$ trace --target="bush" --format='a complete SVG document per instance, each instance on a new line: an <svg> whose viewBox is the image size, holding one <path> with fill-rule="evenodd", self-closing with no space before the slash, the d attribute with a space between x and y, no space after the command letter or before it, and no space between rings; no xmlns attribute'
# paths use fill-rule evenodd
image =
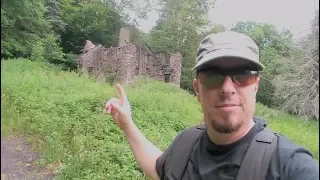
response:
<svg viewBox="0 0 320 180"><path fill-rule="evenodd" d="M186 90L192 94L195 94L194 89L192 84L193 80L195 77L195 72L190 68L182 68L181 78L180 87L185 90Z"/></svg>
<svg viewBox="0 0 320 180"><path fill-rule="evenodd" d="M78 67L79 55L75 54L74 54L71 52L67 53L66 53L64 57L63 62L62 61L61 65L65 71L67 69L72 70L76 70Z"/></svg>
<svg viewBox="0 0 320 180"><path fill-rule="evenodd" d="M50 33L44 40L43 38L44 43L44 47L45 51L44 58L51 63L55 63L61 61L63 61L64 57L64 53L63 52L62 47L60 47L59 36L53 33Z"/></svg>
<svg viewBox="0 0 320 180"><path fill-rule="evenodd" d="M44 44L42 40L37 41L32 47L30 59L33 61L37 61L42 62L46 61L46 60L44 56L46 52L45 51Z"/></svg>
<svg viewBox="0 0 320 180"><path fill-rule="evenodd" d="M30 58L33 61L48 62L56 64L61 64L64 60L64 54L58 40L59 37L53 33L49 33L47 37L39 40L33 45Z"/></svg>

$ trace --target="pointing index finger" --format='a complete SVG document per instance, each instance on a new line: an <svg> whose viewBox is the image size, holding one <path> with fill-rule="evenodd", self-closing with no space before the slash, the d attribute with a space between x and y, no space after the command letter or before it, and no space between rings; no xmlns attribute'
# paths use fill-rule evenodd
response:
<svg viewBox="0 0 320 180"><path fill-rule="evenodd" d="M126 100L127 102L127 97L125 92L120 84L116 84L116 87L120 95L120 105L123 105Z"/></svg>

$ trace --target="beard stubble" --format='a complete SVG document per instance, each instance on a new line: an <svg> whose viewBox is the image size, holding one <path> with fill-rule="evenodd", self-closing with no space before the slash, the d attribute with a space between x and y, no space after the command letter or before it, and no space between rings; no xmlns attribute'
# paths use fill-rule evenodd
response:
<svg viewBox="0 0 320 180"><path fill-rule="evenodd" d="M233 122L229 120L230 114L226 112L222 114L221 119L212 118L208 120L214 130L222 134L227 134L231 133L236 132L241 128L244 123L244 122L243 118L239 117L239 119L234 122Z"/></svg>

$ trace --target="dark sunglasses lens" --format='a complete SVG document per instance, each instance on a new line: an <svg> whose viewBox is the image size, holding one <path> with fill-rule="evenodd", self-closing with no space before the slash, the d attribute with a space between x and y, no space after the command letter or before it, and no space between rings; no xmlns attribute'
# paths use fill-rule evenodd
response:
<svg viewBox="0 0 320 180"><path fill-rule="evenodd" d="M243 86L241 87L248 86L254 84L257 80L258 74L254 71L245 71L243 72L231 73L233 78L233 82L239 86ZM199 74L200 81L205 87L210 88L218 87L218 86L222 85L225 78L225 76L217 73L209 72L208 71ZM228 74L227 72L226 75Z"/></svg>
<svg viewBox="0 0 320 180"><path fill-rule="evenodd" d="M254 74L237 74L239 75L235 75L234 78L234 79L237 85L238 84L240 86L247 86L251 85L255 83L257 79L257 76Z"/></svg>
<svg viewBox="0 0 320 180"><path fill-rule="evenodd" d="M225 77L223 75L215 74L214 74L205 73L200 75L200 81L205 87L210 88L216 87L222 84L224 80Z"/></svg>

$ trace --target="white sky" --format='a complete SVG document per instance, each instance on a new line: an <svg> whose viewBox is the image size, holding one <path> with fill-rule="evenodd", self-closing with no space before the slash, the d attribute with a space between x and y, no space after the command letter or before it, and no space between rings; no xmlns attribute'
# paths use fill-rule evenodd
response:
<svg viewBox="0 0 320 180"><path fill-rule="evenodd" d="M279 29L285 28L290 30L294 35L295 37L299 37L305 34L310 27L311 21L313 20L315 13L315 9L319 9L319 0L216 0L215 7L210 10L209 15L211 22L224 25L225 27L229 28L237 22L240 21L245 21L249 20L253 21L273 24ZM158 18L158 14L153 11L148 14L149 18L145 21L139 21L141 31L147 32L155 25Z"/></svg>

